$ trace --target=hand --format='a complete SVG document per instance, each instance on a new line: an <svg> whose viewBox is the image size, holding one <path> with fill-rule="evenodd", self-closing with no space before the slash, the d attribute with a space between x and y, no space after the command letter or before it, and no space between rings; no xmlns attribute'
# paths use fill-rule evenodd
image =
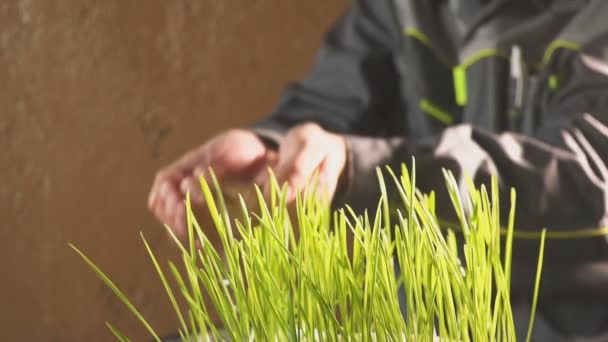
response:
<svg viewBox="0 0 608 342"><path fill-rule="evenodd" d="M222 186L225 195L240 192L243 184L251 185L254 179L261 173L265 173L269 162L273 157L273 151L268 150L262 141L252 132L246 130L234 129L218 135L202 145L191 150L182 157L164 168L157 173L150 192L148 202L149 208L160 221L169 225L179 238L186 237L186 218L184 202L185 194L190 192L193 204L203 205L204 203L200 189L199 176L208 176L208 168L212 168Z"/></svg>
<svg viewBox="0 0 608 342"><path fill-rule="evenodd" d="M297 192L303 190L308 183L313 180L316 171L316 190L318 194L326 196L330 201L334 196L346 163L347 156L345 140L342 136L328 132L318 125L311 123L307 123L292 128L287 134L279 147L277 164L274 170L278 183L287 185L287 201L292 202L295 198ZM258 177L257 182L268 192L269 186L267 177L262 178Z"/></svg>

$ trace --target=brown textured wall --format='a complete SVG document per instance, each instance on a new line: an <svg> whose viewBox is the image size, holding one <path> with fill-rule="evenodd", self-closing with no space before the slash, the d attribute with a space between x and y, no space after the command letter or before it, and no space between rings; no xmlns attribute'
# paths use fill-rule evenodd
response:
<svg viewBox="0 0 608 342"><path fill-rule="evenodd" d="M103 322L110 321L138 341L147 340L142 328L66 244L73 241L114 278L162 334L171 331L176 323L137 234L141 229L164 259L175 253L165 234L146 211L146 195L155 170L217 131L235 125L247 124L268 112L284 83L301 75L309 64L323 31L346 4L347 0L167 0L123 1L65 0L61 1L0 0L0 257L5 270L0 281L0 339L38 341L106 341L110 339Z"/></svg>

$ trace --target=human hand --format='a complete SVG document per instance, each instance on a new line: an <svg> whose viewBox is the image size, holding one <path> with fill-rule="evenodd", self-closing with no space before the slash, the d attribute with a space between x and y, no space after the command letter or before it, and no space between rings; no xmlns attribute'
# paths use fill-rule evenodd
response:
<svg viewBox="0 0 608 342"><path fill-rule="evenodd" d="M279 146L278 159L274 172L280 185L287 185L287 202L293 202L297 192L303 190L315 175L317 194L322 195L331 200L334 196L346 163L347 156L345 139L340 135L328 132L318 125L313 123L306 123L294 127L288 132ZM256 178L256 182L264 189L265 193L269 192L269 180L267 175L261 174Z"/></svg>
<svg viewBox="0 0 608 342"><path fill-rule="evenodd" d="M148 199L148 206L158 220L166 224L181 238L186 237L186 216L184 202L185 194L190 192L193 204L201 206L204 202L199 182L199 176L208 176L208 169L211 167L221 185L225 196L230 197L237 193L242 192L246 183L250 187L254 179L261 173L266 174L266 170L275 153L268 149L255 133L247 130L233 129L218 135L207 142L189 151L179 159L159 171L156 175Z"/></svg>

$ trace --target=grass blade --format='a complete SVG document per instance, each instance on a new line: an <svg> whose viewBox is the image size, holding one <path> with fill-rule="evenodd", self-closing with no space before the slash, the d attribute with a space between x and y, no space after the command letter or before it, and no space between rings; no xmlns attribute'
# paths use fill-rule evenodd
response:
<svg viewBox="0 0 608 342"><path fill-rule="evenodd" d="M68 245L78 253L81 257L89 266L104 282L114 293L129 309L144 326L148 331L154 339L155 341L159 342L161 341L157 334L141 314L131 302L106 274L102 271L82 252L78 248L71 244Z"/></svg>

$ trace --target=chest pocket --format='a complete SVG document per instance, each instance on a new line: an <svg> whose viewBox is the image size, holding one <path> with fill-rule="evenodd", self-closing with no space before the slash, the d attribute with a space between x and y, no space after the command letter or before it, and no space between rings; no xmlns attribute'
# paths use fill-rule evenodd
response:
<svg viewBox="0 0 608 342"><path fill-rule="evenodd" d="M522 13L520 9L508 7L476 29L468 41L459 46L455 58L453 52L440 48L442 40L435 29L440 18L429 13L429 5L422 5L415 1L397 0L401 5L403 32L403 48L396 62L402 74L402 88L407 110L408 132L414 137L432 134L452 124L469 123L488 130L498 132L506 130L530 133L535 129L542 113L539 109L543 101L567 76L555 71L560 69L551 66L554 54L563 50L578 50L578 44L564 38L564 28L568 27L573 17L579 15L578 10L571 8L558 13L553 10L546 13Z"/></svg>
<svg viewBox="0 0 608 342"><path fill-rule="evenodd" d="M459 54L460 63L454 69L456 77L454 87L458 104L463 107L463 122L472 124L490 131L499 132L507 130L531 134L538 125L542 104L541 100L546 94L551 73L547 65L554 52L563 48L576 49L575 45L559 39L561 33L577 12L572 8L558 12L554 9L550 9L545 12L522 12L521 8L514 7L505 9L479 27L461 47Z"/></svg>
<svg viewBox="0 0 608 342"><path fill-rule="evenodd" d="M429 39L410 32L404 32L403 47L395 62L401 75L401 89L407 113L406 119L408 128L408 135L412 138L421 138L433 134L450 125L460 122L462 108L456 105L453 88L452 69L452 63L442 59L433 48Z"/></svg>

